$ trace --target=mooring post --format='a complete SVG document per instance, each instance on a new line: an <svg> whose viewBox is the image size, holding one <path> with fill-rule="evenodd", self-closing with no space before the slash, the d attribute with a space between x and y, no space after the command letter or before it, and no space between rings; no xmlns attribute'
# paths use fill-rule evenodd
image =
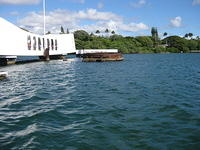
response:
<svg viewBox="0 0 200 150"><path fill-rule="evenodd" d="M45 59L43 60L48 61L50 60L49 53L49 48L46 48L44 52L44 56L43 54L44 58Z"/></svg>

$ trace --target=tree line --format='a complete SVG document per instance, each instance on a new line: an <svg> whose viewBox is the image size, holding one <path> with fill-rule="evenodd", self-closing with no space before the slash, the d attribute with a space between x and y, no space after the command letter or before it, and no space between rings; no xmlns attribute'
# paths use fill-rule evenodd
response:
<svg viewBox="0 0 200 150"><path fill-rule="evenodd" d="M83 30L79 30L74 32L75 41L76 45L76 49L118 49L120 52L125 53L172 53L189 52L192 50L200 50L200 38L192 39L185 38L191 36L191 34L186 34L188 35L184 37L174 36L168 36L167 38L167 34L166 31L163 35L165 38L161 40L158 35L158 33L157 28L153 27L151 31L151 36L135 36L137 37L117 35L114 31L112 31L110 36L105 36L97 35L101 32L98 29L95 34L92 33L90 34ZM110 30L106 29L106 33L110 32L108 31Z"/></svg>

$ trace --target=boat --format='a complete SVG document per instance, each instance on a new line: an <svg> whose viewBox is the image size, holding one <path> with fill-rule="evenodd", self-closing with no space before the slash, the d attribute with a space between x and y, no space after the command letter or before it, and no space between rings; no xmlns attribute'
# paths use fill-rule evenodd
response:
<svg viewBox="0 0 200 150"><path fill-rule="evenodd" d="M66 34L46 34L45 31L45 0L43 0L44 4L43 3L44 9L44 33L43 35L35 34L21 28L20 28L4 19L4 18L0 17L0 65L5 65L15 61L17 57L22 56L37 56L41 59L42 59L48 55L50 59L53 58L57 58L68 54L69 53L74 53L76 52L74 36L72 33Z"/></svg>

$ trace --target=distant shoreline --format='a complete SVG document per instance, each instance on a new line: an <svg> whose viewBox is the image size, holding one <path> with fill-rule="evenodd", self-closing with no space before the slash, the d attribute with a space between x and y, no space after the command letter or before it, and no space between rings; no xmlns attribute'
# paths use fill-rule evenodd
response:
<svg viewBox="0 0 200 150"><path fill-rule="evenodd" d="M156 33L156 36L152 34L151 36L137 36L133 37L129 36L125 37L121 35L114 34L110 36L106 37L90 34L83 30L79 30L74 32L75 41L76 47L76 49L118 49L121 53L125 54L134 53L132 54L139 53L189 53L192 51L196 51L200 50L200 40L199 38L193 39L187 39L186 37L174 36L165 36L165 38L164 39L160 39Z"/></svg>

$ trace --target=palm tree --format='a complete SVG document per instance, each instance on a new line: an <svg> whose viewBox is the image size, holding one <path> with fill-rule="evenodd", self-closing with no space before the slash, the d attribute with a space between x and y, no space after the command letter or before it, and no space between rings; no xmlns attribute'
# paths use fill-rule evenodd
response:
<svg viewBox="0 0 200 150"><path fill-rule="evenodd" d="M61 25L61 34L64 34L65 32L64 33L64 29Z"/></svg>
<svg viewBox="0 0 200 150"><path fill-rule="evenodd" d="M51 32L49 30L46 34L47 36L47 34L51 34Z"/></svg>
<svg viewBox="0 0 200 150"><path fill-rule="evenodd" d="M97 29L96 34L99 34L101 32L98 30Z"/></svg>
<svg viewBox="0 0 200 150"><path fill-rule="evenodd" d="M188 38L189 34L187 32L184 37L187 38Z"/></svg>
<svg viewBox="0 0 200 150"><path fill-rule="evenodd" d="M163 35L164 37L168 35L167 31L166 33L165 31ZM167 44L167 37L166 39L166 46Z"/></svg>
<svg viewBox="0 0 200 150"><path fill-rule="evenodd" d="M115 31L110 32L113 34L115 34Z"/></svg>
<svg viewBox="0 0 200 150"><path fill-rule="evenodd" d="M90 36L93 37L94 35L95 34L91 33Z"/></svg>
<svg viewBox="0 0 200 150"><path fill-rule="evenodd" d="M193 33L189 33L188 36L191 37L193 36Z"/></svg>
<svg viewBox="0 0 200 150"><path fill-rule="evenodd" d="M168 33L166 31L163 35L164 37L168 35Z"/></svg>

